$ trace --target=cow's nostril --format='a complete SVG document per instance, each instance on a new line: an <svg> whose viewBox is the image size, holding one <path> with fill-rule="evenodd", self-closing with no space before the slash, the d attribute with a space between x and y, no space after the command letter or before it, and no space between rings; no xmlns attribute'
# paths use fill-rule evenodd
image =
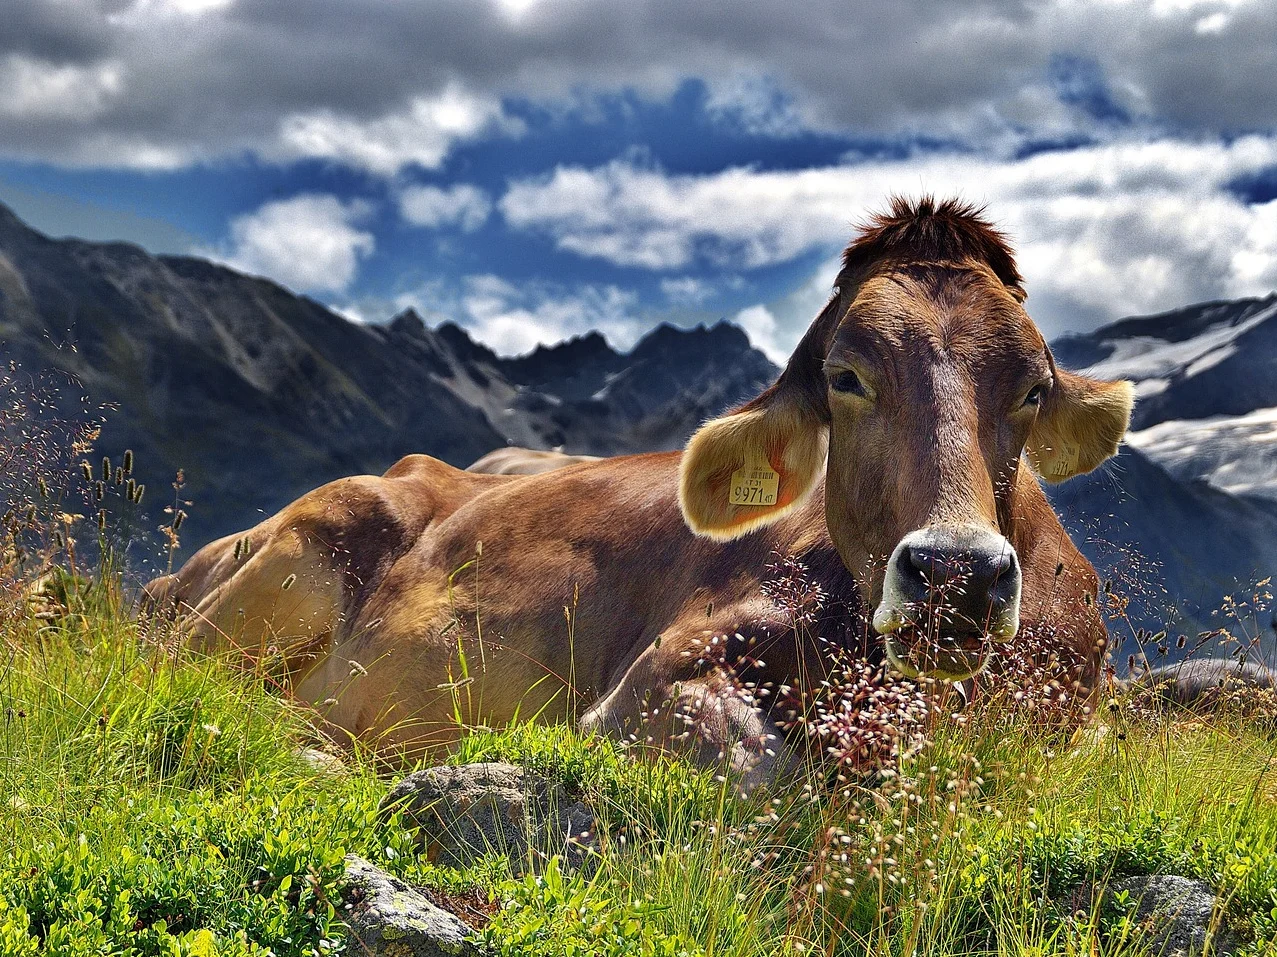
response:
<svg viewBox="0 0 1277 957"><path fill-rule="evenodd" d="M959 575L961 571L961 564L955 556L933 547L923 546L915 546L907 549L908 569L902 569L924 584L935 586L940 586Z"/></svg>
<svg viewBox="0 0 1277 957"><path fill-rule="evenodd" d="M991 554L988 559L990 575L995 582L1016 574L1018 569L1014 551L1009 545L1004 548Z"/></svg>
<svg viewBox="0 0 1277 957"><path fill-rule="evenodd" d="M935 550L928 548L917 548L905 547L897 557L896 570L903 580L914 586L925 588L932 584L935 567Z"/></svg>

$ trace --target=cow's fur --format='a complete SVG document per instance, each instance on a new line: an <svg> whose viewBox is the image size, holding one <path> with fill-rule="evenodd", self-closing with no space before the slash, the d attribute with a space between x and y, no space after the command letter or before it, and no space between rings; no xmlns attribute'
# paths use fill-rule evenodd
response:
<svg viewBox="0 0 1277 957"><path fill-rule="evenodd" d="M868 612L881 597L881 562L904 533L933 523L977 523L1007 536L1024 568L1020 617L1026 627L1048 626L1086 663L1074 677L1085 688L1096 678L1105 633L1094 604L1096 574L1074 547L1020 455L1024 449L1052 481L1087 470L1113 451L1130 414L1130 386L1095 382L1055 370L1045 343L1024 312L1019 277L1003 239L969 208L926 201L897 205L848 249L837 289L774 386L736 412L706 424L686 451L614 458L519 478L463 472L419 455L404 460L384 476L347 479L319 488L243 535L207 545L178 572L149 585L148 600L177 609L196 638L210 646L234 643L254 657L274 647L295 692L321 710L335 730L411 756L453 742L460 726L537 716L688 749L707 762L724 758L751 777L766 780L786 761L767 701L741 692L741 683L801 686L820 681L831 644L882 661L882 641L868 625ZM809 629L797 629L764 588L782 558L797 561L827 598ZM779 474L779 502L772 508L731 506L725 496L731 472L749 461L767 461ZM832 393L826 378L840 368L856 368L873 390L873 401ZM1046 391L1039 406L1020 403L1035 384Z"/></svg>
<svg viewBox="0 0 1277 957"><path fill-rule="evenodd" d="M467 467L466 471L498 475L529 475L554 470L568 465L599 460L597 456L567 454L555 451L538 450L519 447L505 447L489 452Z"/></svg>

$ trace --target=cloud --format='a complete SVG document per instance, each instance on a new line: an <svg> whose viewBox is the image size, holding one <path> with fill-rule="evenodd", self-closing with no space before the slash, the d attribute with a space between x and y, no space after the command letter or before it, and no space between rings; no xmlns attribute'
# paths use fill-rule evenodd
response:
<svg viewBox="0 0 1277 957"><path fill-rule="evenodd" d="M207 255L236 269L264 276L292 289L304 292L342 292L353 282L360 260L374 252L374 235L356 226L369 212L367 205L358 201L344 203L333 196L317 194L303 194L286 199L267 203L254 212L237 217L230 224L231 242L224 248L204 251Z"/></svg>
<svg viewBox="0 0 1277 957"><path fill-rule="evenodd" d="M761 304L748 307L736 313L732 321L746 332L752 344L763 352L773 361L783 366L792 351L792 346L778 341L779 325L777 318L767 306Z"/></svg>
<svg viewBox="0 0 1277 957"><path fill-rule="evenodd" d="M412 307L424 315L449 317L465 327L474 337L502 355L524 354L540 344L551 344L599 330L615 348L629 349L649 327L639 311L637 294L614 286L587 284L572 287L560 283L519 281L518 285L493 274L468 275L455 284L438 282L399 296L393 305L396 310Z"/></svg>
<svg viewBox="0 0 1277 957"><path fill-rule="evenodd" d="M1277 203L1248 203L1232 189L1234 182L1277 167L1277 137L1250 136L1226 144L1184 140L1124 142L1037 154L1015 162L964 155L929 155L896 162L863 163L794 171L729 170L700 176L673 175L616 162L597 168L558 168L550 176L514 183L499 205L513 227L546 235L557 248L627 266L663 270L709 267L756 270L817 252L831 257L853 233L853 224L894 193L956 195L984 204L1016 244L1035 314L1049 333L1092 326L1122 315L1151 312L1199 300L1266 293L1277 285ZM782 324L775 333L788 349L798 333Z"/></svg>
<svg viewBox="0 0 1277 957"><path fill-rule="evenodd" d="M5 93L0 99L0 115L20 120L42 120L58 122L83 122L106 112L124 89L123 70L117 62L106 62L89 65L59 64L16 53L0 57L0 87Z"/></svg>
<svg viewBox="0 0 1277 957"><path fill-rule="evenodd" d="M616 161L599 168L559 167L550 175L513 183L498 205L510 226L549 235L559 249L625 266L662 270L684 268L701 260L745 270L782 262L847 234L850 224L847 197L858 189L837 168L763 173L742 167L704 176L673 175Z"/></svg>
<svg viewBox="0 0 1277 957"><path fill-rule="evenodd" d="M753 135L783 138L804 132L804 122L791 97L770 77L745 73L711 83L705 105L710 116Z"/></svg>
<svg viewBox="0 0 1277 957"><path fill-rule="evenodd" d="M704 304L719 291L715 282L693 276L680 276L662 279L659 284L662 293L670 303L683 306Z"/></svg>
<svg viewBox="0 0 1277 957"><path fill-rule="evenodd" d="M414 225L433 229L454 225L468 232L479 229L487 220L492 208L492 203L486 192L470 184L459 184L446 189L432 186L409 186L402 190L399 196L400 213L404 220Z"/></svg>
<svg viewBox="0 0 1277 957"><path fill-rule="evenodd" d="M364 121L326 109L286 116L280 124L277 143L265 147L263 152L275 159L325 159L388 176L411 164L430 169L439 167L455 142L474 138L490 129L503 127L509 132L517 130L516 123L503 117L500 104L493 99L473 96L452 85L435 96L415 98L404 110Z"/></svg>
<svg viewBox="0 0 1277 957"><path fill-rule="evenodd" d="M268 158L323 158L379 173L413 164L435 168L456 144L477 136L516 131L499 106L506 97L542 104L581 102L596 94L632 90L645 97L664 98L690 77L708 84L710 113L743 129L775 135L800 128L957 138L985 152L1048 135L1092 134L1089 106L1106 100L1132 123L1196 135L1277 127L1277 72L1270 69L1277 38L1277 5L1264 2L1138 2L1123 0L958 0L940 5L923 0L885 4L859 0L756 0L745 7L669 0L587 0L561 4L508 0L462 4L387 4L379 0L313 0L300 20L292 0L84 0L12 0L6 7L0 54L38 65L41 91L64 83L91 91L112 75L105 94L52 98L63 106L78 102L89 109L72 117L61 107L0 115L0 154L72 165L115 166L198 163L249 153ZM1062 98L1051 66L1060 54L1090 66L1083 95Z"/></svg>
<svg viewBox="0 0 1277 957"><path fill-rule="evenodd" d="M840 258L834 255L795 288L771 302L747 307L736 313L733 320L745 329L753 344L779 365L784 365L802 335L829 300L835 280L840 268Z"/></svg>

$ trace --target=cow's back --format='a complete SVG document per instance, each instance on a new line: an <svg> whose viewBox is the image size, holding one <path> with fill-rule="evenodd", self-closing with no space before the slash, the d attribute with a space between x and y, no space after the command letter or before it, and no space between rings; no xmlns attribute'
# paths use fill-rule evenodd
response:
<svg viewBox="0 0 1277 957"><path fill-rule="evenodd" d="M532 449L514 446L497 449L486 454L467 467L466 471L498 475L532 475L555 470L571 465L599 461L599 457L587 455L574 455L556 451Z"/></svg>

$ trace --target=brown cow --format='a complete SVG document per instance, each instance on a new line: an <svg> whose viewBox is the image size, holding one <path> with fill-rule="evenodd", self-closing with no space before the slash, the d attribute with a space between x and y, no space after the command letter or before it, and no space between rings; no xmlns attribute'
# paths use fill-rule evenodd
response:
<svg viewBox="0 0 1277 957"><path fill-rule="evenodd" d="M703 761L726 760L753 780L766 780L785 765L767 702L740 687L806 685L821 679L830 644L889 661L901 671L958 679L980 670L993 643L1050 631L1085 663L1074 677L1087 688L1096 680L1105 634L1095 604L1096 574L1067 537L1031 470L1054 482L1093 469L1114 453L1129 421L1130 384L1097 382L1059 369L1024 308L1020 276L1004 239L968 206L925 200L912 205L898 200L847 248L834 295L809 328L778 381L755 400L699 429L683 452L620 457L517 479L462 472L421 456L406 460L382 478L358 477L322 487L246 534L208 546L150 593L176 602L202 639L287 648L292 687L343 732L410 756L451 742L465 723L498 724L529 716L576 719L585 728L685 746ZM781 561L799 564L826 598L808 628L797 628L767 585Z"/></svg>
<svg viewBox="0 0 1277 957"><path fill-rule="evenodd" d="M577 463L598 461L600 457L587 455L574 455L556 451L538 450L511 446L497 449L486 454L467 467L466 471L498 475L531 475L553 470Z"/></svg>

